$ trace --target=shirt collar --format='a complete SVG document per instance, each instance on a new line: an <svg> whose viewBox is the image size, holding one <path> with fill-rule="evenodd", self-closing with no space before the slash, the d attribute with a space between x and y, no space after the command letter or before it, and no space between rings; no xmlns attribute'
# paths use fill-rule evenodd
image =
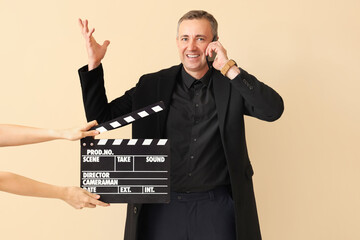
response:
<svg viewBox="0 0 360 240"><path fill-rule="evenodd" d="M210 68L204 76L200 79L196 79L186 72L186 71L183 66L182 68L181 75L183 81L187 88L190 88L195 81L200 81L205 85L207 86L210 80L210 77L212 72L212 68Z"/></svg>

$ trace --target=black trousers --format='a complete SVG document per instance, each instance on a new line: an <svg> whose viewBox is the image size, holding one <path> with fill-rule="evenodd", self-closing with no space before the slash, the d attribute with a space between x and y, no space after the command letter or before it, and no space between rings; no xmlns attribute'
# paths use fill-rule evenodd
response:
<svg viewBox="0 0 360 240"><path fill-rule="evenodd" d="M168 204L144 204L140 213L139 220L139 240L236 240L234 209L233 201L226 187L222 187L211 191L198 193L171 193L171 202Z"/></svg>

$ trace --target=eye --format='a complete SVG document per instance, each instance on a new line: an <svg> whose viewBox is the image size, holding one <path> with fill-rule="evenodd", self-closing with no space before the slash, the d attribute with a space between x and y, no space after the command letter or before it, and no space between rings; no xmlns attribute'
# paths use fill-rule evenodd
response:
<svg viewBox="0 0 360 240"><path fill-rule="evenodd" d="M183 37L182 39L181 37L181 41L187 41L189 39L187 37Z"/></svg>
<svg viewBox="0 0 360 240"><path fill-rule="evenodd" d="M205 39L201 37L197 38L198 41L204 41Z"/></svg>

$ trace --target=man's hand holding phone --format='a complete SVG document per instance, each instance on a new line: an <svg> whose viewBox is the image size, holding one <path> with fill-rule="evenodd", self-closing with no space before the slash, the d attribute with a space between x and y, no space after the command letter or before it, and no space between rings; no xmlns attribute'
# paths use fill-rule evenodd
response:
<svg viewBox="0 0 360 240"><path fill-rule="evenodd" d="M214 41L210 43L209 44L205 53L208 58L208 61L211 62L210 59L213 59L213 64L212 64L215 69L220 70L227 62L228 61L227 52L226 50L219 41Z"/></svg>
<svg viewBox="0 0 360 240"><path fill-rule="evenodd" d="M210 57L211 58L216 55L212 64L213 67L218 70L221 71L221 70L229 60L227 55L227 51L226 50L219 41L214 41L210 43L205 51L206 56ZM227 72L226 76L230 79L234 79L240 72L240 70L235 66L234 66Z"/></svg>

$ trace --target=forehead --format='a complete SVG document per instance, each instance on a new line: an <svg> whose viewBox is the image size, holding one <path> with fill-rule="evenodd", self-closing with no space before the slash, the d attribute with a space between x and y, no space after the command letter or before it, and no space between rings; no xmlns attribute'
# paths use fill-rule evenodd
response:
<svg viewBox="0 0 360 240"><path fill-rule="evenodd" d="M212 34L211 30L211 26L210 22L206 19L193 19L189 20L183 20L179 26L179 36L186 35L190 35L188 36L195 35L207 35L211 36Z"/></svg>

